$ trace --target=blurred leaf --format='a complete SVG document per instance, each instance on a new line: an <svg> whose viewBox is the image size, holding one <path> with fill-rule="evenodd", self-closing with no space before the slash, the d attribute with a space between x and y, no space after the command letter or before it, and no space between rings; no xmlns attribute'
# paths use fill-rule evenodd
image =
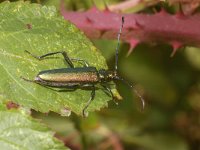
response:
<svg viewBox="0 0 200 150"><path fill-rule="evenodd" d="M26 78L33 79L40 71L44 70L68 67L63 62L63 57L58 55L55 59L47 59L40 61L37 60L23 51L27 50L36 55L40 55L52 52L64 50L67 52L70 58L80 58L87 61L92 66L99 68L107 68L105 60L99 52L85 36L75 26L70 23L65 21L62 17L58 16L54 7L41 6L37 4L30 4L22 1L14 3L6 2L0 4L0 35L1 33L0 42L0 53L1 57L0 62L0 70L1 74L0 85L0 93L5 100L10 99L16 103L26 107L34 109L43 112L53 111L66 116L69 115L71 110L77 114L81 114L82 110L86 104L90 97L90 91L80 90L80 89L73 92L56 92L33 83L29 83L21 79L20 75ZM95 99L90 106L88 110L91 111L98 110L107 105L107 101L112 99L100 90L97 90Z"/></svg>
<svg viewBox="0 0 200 150"><path fill-rule="evenodd" d="M200 70L200 48L192 47L186 47L185 50L185 54L188 60L191 64L192 65L199 70Z"/></svg>
<svg viewBox="0 0 200 150"><path fill-rule="evenodd" d="M159 0L141 0L143 1L139 0L132 0L133 4L125 7L128 7L125 9L122 7L123 12L130 13L134 13L145 10L146 9L151 6L154 6L159 3Z"/></svg>
<svg viewBox="0 0 200 150"><path fill-rule="evenodd" d="M44 0L46 1L42 1L42 5L51 6L55 6L58 10L60 6L60 2L62 1L54 0ZM65 1L66 1L67 0L65 0Z"/></svg>
<svg viewBox="0 0 200 150"><path fill-rule="evenodd" d="M41 4L47 6L52 6L56 7L57 10L61 9L60 8L61 2L63 1L59 0L41 0ZM72 0L63 0L67 8L65 9L70 10L72 9L67 7L71 7L70 2Z"/></svg>
<svg viewBox="0 0 200 150"><path fill-rule="evenodd" d="M76 132L77 132L74 126L74 124L71 120L71 116L70 119L65 119L67 118L59 115L60 114L52 113L52 112L47 115L42 113L34 112L33 115L33 117L43 121L42 122L44 123L54 131L55 131L57 135L62 136L63 136L67 137ZM89 117L83 119L85 119L89 118L93 115L92 113ZM79 137L75 138L76 139Z"/></svg>
<svg viewBox="0 0 200 150"><path fill-rule="evenodd" d="M124 141L128 142L129 143L133 143L137 145L139 145L143 147L148 150L167 150L171 149L176 150L187 150L188 148L184 141L176 135L172 134L162 133L164 134L159 133L139 135L131 135L130 133L123 136ZM128 132L130 132L129 130Z"/></svg>
<svg viewBox="0 0 200 150"><path fill-rule="evenodd" d="M0 110L0 139L0 149L5 150L20 150L24 149L31 150L47 150L51 149L58 150L65 150L67 149L62 142L58 141L57 139L53 137L54 133L50 131L49 130L49 129L37 121L33 119L25 113L23 111L9 110Z"/></svg>
<svg viewBox="0 0 200 150"><path fill-rule="evenodd" d="M102 122L104 119L104 125L111 129L117 134L124 143L124 145L127 145L138 146L142 149L147 150L171 150L169 149L176 150L187 150L188 147L183 138L172 131L161 130L158 127L153 129L149 128L151 130L148 130L149 125L147 121L145 125L142 125L144 124L137 122L139 121L134 118L132 118L131 122L126 118L121 118L123 117L116 118L112 119L106 119L102 118ZM156 125L156 122L151 123ZM157 120L153 120L151 121L155 121ZM157 121L159 124L158 120Z"/></svg>
<svg viewBox="0 0 200 150"><path fill-rule="evenodd" d="M117 45L117 41L111 40L94 40L94 43L97 48L101 50L103 54L106 59L107 60L111 60L111 58L115 56L115 50ZM113 67L114 69L114 66Z"/></svg>
<svg viewBox="0 0 200 150"><path fill-rule="evenodd" d="M137 50L135 50L134 54L130 56L122 61L121 62L121 67L120 67L123 72L126 72L126 76L133 80L142 85L148 94L153 98L167 105L167 106L171 106L176 100L177 96L176 89L171 82L169 77L164 70L161 65L162 65L159 59L155 59L154 56L147 56L142 55L141 51L145 48L145 45L144 47L140 46L141 47L137 47ZM152 53L152 55L153 55L153 52L149 50L149 54ZM139 53L136 52L140 51Z"/></svg>

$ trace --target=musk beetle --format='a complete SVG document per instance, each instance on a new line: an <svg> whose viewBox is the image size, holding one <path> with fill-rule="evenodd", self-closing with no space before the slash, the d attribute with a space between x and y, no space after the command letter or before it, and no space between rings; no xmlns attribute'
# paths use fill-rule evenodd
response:
<svg viewBox="0 0 200 150"><path fill-rule="evenodd" d="M134 89L135 94L139 97L142 103L143 109L145 104L145 103L143 99L134 88L131 84L118 75L118 54L120 37L124 23L124 17L122 17L122 22L117 38L118 41L116 49L115 60L115 69L113 70L108 70L102 69L98 70L94 67L89 65L85 60L79 59L70 59L65 51L52 52L41 56L37 56L27 51L26 52L35 58L39 60L41 60L46 57L57 54L62 54L65 60L69 66L69 68L64 68L48 70L42 71L38 73L34 80L30 80L22 77L25 81L33 82L46 87L61 88L71 89L74 90L78 88L84 89L88 89L88 87L91 91L91 95L87 103L84 107L82 111L82 115L86 118L86 110L92 101L94 100L96 87L95 85L100 84L106 91L110 93L111 96L114 100L113 94L110 88L107 84L108 82L113 81L119 80L126 84L130 87ZM84 67L75 67L72 62L72 61L76 61L84 65L82 66Z"/></svg>

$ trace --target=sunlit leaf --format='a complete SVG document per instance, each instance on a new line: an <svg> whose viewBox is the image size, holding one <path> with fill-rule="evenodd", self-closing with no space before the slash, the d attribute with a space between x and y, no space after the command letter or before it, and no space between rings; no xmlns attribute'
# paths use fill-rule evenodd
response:
<svg viewBox="0 0 200 150"><path fill-rule="evenodd" d="M33 119L24 112L23 111L11 110L4 110L0 109L0 149L5 150L37 150L50 150L48 149L57 150L67 150L67 149L62 142L58 140L54 137L54 133L52 132L46 127L44 125Z"/></svg>
<svg viewBox="0 0 200 150"><path fill-rule="evenodd" d="M56 92L33 83L26 82L20 78L22 76L29 79L33 79L41 71L51 69L68 67L66 63L63 62L63 57L59 55L53 58L39 61L23 51L27 50L36 55L42 55L51 52L59 51L63 50L67 52L70 58L80 58L85 60L92 66L94 66L98 69L103 68L107 68L105 60L99 52L93 45L74 25L69 22L67 22L61 17L57 13L56 9L53 7L48 7L35 4L30 4L26 2L16 2L14 3L6 2L0 4L0 60L0 71L1 75L0 84L0 93L4 99L10 99L16 103L28 108L31 108L43 112L53 111L66 116L72 111L78 114L81 114L83 109L90 97L90 91L81 90L81 89L71 92ZM91 111L98 110L107 105L107 101L111 99L110 97L100 90L96 90L96 95L94 100L87 110ZM76 67L81 64L75 63Z"/></svg>

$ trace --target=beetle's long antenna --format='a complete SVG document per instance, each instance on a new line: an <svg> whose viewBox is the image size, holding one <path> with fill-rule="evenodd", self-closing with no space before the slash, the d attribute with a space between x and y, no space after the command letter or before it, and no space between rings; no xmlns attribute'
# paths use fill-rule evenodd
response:
<svg viewBox="0 0 200 150"><path fill-rule="evenodd" d="M118 41L116 49L115 63L115 71L119 70L118 69L118 54L119 48L120 38L122 31L122 30L124 23L124 16L122 16L122 23L120 29L118 33L117 41L118 39Z"/></svg>
<svg viewBox="0 0 200 150"><path fill-rule="evenodd" d="M134 90L134 93L140 98L142 105L142 109L146 108L145 107L145 100L143 98L138 92L133 85L128 82L122 78L120 77L118 77L117 80L119 80L123 82L123 83L127 85Z"/></svg>

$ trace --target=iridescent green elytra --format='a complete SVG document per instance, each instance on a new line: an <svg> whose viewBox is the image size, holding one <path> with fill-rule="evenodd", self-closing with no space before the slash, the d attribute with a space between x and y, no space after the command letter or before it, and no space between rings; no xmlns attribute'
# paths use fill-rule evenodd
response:
<svg viewBox="0 0 200 150"><path fill-rule="evenodd" d="M82 67L78 68L66 68L50 70L42 71L38 74L36 78L39 80L41 79L47 81L51 83L54 82L58 84L64 83L63 84L63 86L69 86L69 83L72 82L73 82L74 86L77 85L81 86L79 85L86 83L95 83L99 82L100 79L98 75L98 72L95 67Z"/></svg>
<svg viewBox="0 0 200 150"><path fill-rule="evenodd" d="M107 70L103 69L97 70L95 67L89 66L87 62L81 59L70 59L65 51L54 52L45 54L46 55L38 56L34 55L28 51L25 51L34 57L39 60L41 60L46 57L49 56L57 54L62 54L65 60L68 64L70 66L69 68L65 68L49 70L42 71L38 73L34 80L31 80L23 78L24 80L34 82L43 86L48 87L61 88L65 88L74 90L78 88L85 89L91 89L91 96L86 105L82 111L83 116L85 117L86 115L86 110L92 101L94 99L95 95L96 84L100 84L105 90L109 92L113 99L113 95L110 88L107 83L111 81L118 80L120 80L132 88L133 86L131 85L118 75L117 71L118 69L118 57L119 41L124 22L124 17L122 17L122 24L120 30L118 34L118 42L116 50L115 69L114 71ZM76 61L81 63L84 67L74 67L72 61ZM135 92L140 98L144 108L144 101L142 97L138 94L136 90L134 90Z"/></svg>

